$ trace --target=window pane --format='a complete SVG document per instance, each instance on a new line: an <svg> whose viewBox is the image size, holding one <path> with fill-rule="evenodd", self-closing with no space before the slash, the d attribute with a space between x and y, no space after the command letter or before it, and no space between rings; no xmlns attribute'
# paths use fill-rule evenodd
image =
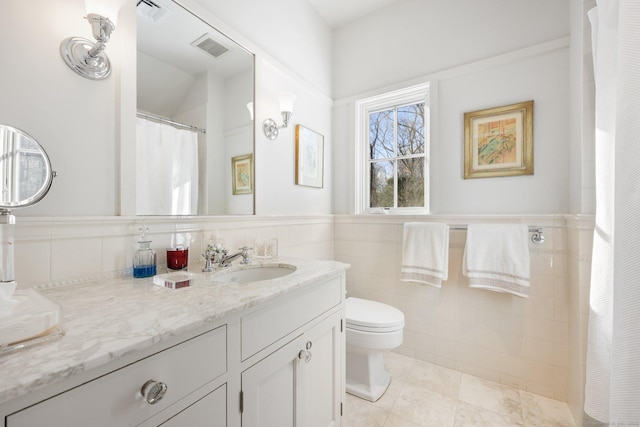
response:
<svg viewBox="0 0 640 427"><path fill-rule="evenodd" d="M423 157L418 158L398 159L398 207L424 207L424 171L425 161Z"/></svg>
<svg viewBox="0 0 640 427"><path fill-rule="evenodd" d="M369 128L370 160L386 158L391 158L395 156L394 143L394 109L369 114Z"/></svg>
<svg viewBox="0 0 640 427"><path fill-rule="evenodd" d="M424 131L424 103L419 103L398 108L398 155L401 156L424 153L425 138Z"/></svg>
<svg viewBox="0 0 640 427"><path fill-rule="evenodd" d="M370 207L394 207L394 168L393 161L379 161L377 162L372 162L370 169Z"/></svg>

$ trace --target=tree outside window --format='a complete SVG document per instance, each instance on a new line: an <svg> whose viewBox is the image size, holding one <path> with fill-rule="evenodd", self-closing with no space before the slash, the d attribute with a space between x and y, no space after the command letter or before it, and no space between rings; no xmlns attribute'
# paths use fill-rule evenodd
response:
<svg viewBox="0 0 640 427"><path fill-rule="evenodd" d="M414 207L425 207L425 102L406 104L368 113L369 132L369 207L395 208Z"/></svg>

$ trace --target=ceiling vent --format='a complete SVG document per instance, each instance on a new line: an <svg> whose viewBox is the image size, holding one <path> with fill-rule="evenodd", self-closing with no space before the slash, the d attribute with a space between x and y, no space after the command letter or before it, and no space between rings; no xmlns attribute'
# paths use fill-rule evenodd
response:
<svg viewBox="0 0 640 427"><path fill-rule="evenodd" d="M150 0L138 0L136 6L137 14L147 19L152 22L156 23L167 13L167 9Z"/></svg>
<svg viewBox="0 0 640 427"><path fill-rule="evenodd" d="M211 34L205 34L190 44L196 47L207 53L215 58L218 58L229 52L230 49L218 41L213 38Z"/></svg>

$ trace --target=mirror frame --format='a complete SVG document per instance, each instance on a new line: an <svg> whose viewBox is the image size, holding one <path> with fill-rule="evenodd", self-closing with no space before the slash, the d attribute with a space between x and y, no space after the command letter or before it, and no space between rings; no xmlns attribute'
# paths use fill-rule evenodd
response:
<svg viewBox="0 0 640 427"><path fill-rule="evenodd" d="M0 124L0 130L8 131L35 144L44 160L45 172L46 176L45 181L38 191L25 199L15 202L9 202L5 204L0 197L0 210L10 210L15 208L31 206L42 200L48 193L51 187L55 173L52 169L50 160L44 148L30 135L22 130L9 125ZM2 153L3 158L11 153ZM15 157L15 153L11 154Z"/></svg>

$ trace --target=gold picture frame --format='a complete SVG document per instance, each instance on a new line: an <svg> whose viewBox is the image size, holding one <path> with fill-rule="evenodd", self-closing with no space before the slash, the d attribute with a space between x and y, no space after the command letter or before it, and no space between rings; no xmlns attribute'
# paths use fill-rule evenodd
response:
<svg viewBox="0 0 640 427"><path fill-rule="evenodd" d="M534 101L530 100L516 104L464 113L464 179L524 175L533 175L533 109Z"/></svg>
<svg viewBox="0 0 640 427"><path fill-rule="evenodd" d="M323 182L324 136L304 126L297 124L295 134L295 185L323 188Z"/></svg>
<svg viewBox="0 0 640 427"><path fill-rule="evenodd" d="M233 157L231 160L232 174L232 195L251 194L253 191L253 155L251 154Z"/></svg>

